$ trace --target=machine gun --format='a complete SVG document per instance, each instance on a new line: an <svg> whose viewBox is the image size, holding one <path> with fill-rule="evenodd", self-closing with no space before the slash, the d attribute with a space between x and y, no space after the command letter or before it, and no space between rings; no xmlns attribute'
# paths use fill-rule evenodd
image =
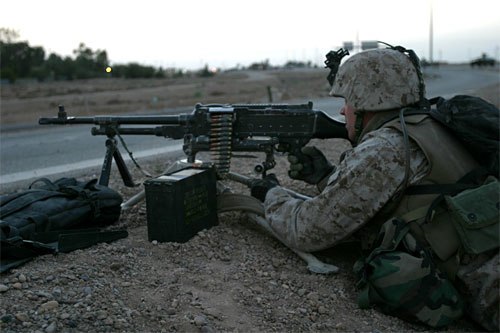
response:
<svg viewBox="0 0 500 333"><path fill-rule="evenodd" d="M187 162L182 162L180 169L182 173L187 165L197 166L196 155L200 152L210 152L213 163L209 163L220 179L230 179L248 185L252 184L252 179L229 171L231 158L236 156L236 152L261 152L265 154L265 160L253 168L264 177L267 171L275 166L274 152L278 151L301 155L301 150L311 139L348 138L345 124L335 120L322 111L314 110L312 102L305 104L292 105L286 104L197 104L191 113L175 115L145 116L112 116L70 117L61 105L57 117L39 119L39 124L44 125L52 124L59 125L88 124L97 125L91 129L92 135L106 135L106 151L98 184L107 186L110 178L111 164L114 158L125 186L136 186L117 146L116 136L123 141L121 135L151 135L174 139L183 139L183 150L187 157ZM148 224L148 236L150 240L171 237L176 241L189 239L198 231L214 224L215 217L210 218L217 210L221 212L245 206L245 202L238 202L234 206L234 199L226 193L217 203L218 207L208 204L215 198L208 189L215 189L215 184L210 180L210 187L197 179L190 185L200 191L194 192L187 188L179 188L179 191L169 192L169 200L165 199L165 193L161 194L150 184L151 200L147 206ZM204 215L192 223L184 223L185 214L173 214L169 209L174 201L173 197L193 197L192 193L198 193L198 202L202 196L206 205L185 207L186 201L182 201L178 206L190 212L190 218ZM307 262L309 270L316 273L327 274L338 272L338 267L320 261L311 254L291 249ZM252 211L248 216L279 240L262 216L257 215L255 205L249 205L247 210ZM146 197L148 202L146 191L145 189L122 204L122 213ZM169 175L176 172L174 163L165 174ZM308 198L290 190L284 189L295 196L304 199ZM207 205L211 206L206 216L203 210ZM257 211L264 212L259 202ZM172 230L165 226L176 226Z"/></svg>
<svg viewBox="0 0 500 333"><path fill-rule="evenodd" d="M98 125L91 129L91 135L107 135L106 151L99 181L100 185L107 186L110 178L111 164L114 158L125 185L131 187L135 185L117 146L116 136L129 135L151 135L174 139L183 139L183 150L187 157L187 163L194 163L198 152L209 152L218 175L222 177L229 172L231 158L237 152L264 152L265 160L254 167L256 172L265 176L267 170L271 169L275 166L274 151L292 153L296 155L301 154L300 149L314 138L348 138L344 123L335 120L322 111L314 110L312 102L306 104L197 104L191 113L172 115L144 116L109 116L75 117L68 116L63 106L59 106L58 117L39 118L39 125L64 125L87 124Z"/></svg>

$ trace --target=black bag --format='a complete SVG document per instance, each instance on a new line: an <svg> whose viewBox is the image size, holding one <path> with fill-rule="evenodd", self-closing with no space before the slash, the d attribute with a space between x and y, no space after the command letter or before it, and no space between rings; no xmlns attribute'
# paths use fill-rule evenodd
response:
<svg viewBox="0 0 500 333"><path fill-rule="evenodd" d="M500 179L499 168L499 142L500 128L499 109L492 104L478 97L463 95L457 95L447 100L441 97L437 97L430 100L430 104L435 104L437 108L433 108L429 111L431 116L453 132L463 143L480 165L487 170L489 174L493 175Z"/></svg>
<svg viewBox="0 0 500 333"><path fill-rule="evenodd" d="M34 182L26 191L0 196L0 223L1 257L2 263L0 271L2 272L19 265L37 255L48 253L65 252L84 247L103 241L109 241L127 236L126 231L111 231L101 232L99 228L116 222L119 218L123 199L119 193L107 187L98 185L96 179L86 182L80 182L73 178L62 178L52 183L47 179L43 178Z"/></svg>

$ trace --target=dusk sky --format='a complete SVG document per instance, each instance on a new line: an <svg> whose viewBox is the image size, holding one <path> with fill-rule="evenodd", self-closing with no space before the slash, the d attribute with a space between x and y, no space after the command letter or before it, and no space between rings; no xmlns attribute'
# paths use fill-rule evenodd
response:
<svg viewBox="0 0 500 333"><path fill-rule="evenodd" d="M376 0L313 0L303 1L281 0L255 0L251 1L221 0L200 1L196 0L168 1L151 0L133 1L117 1L17 0L3 1L0 13L0 27L16 30L22 40L28 41L31 46L42 46L46 52L67 56L82 42L94 50L106 50L111 64L134 62L162 67L199 68L206 65L228 68L268 59L271 64L280 65L289 60L310 61L321 65L328 50L339 48L346 41L380 40L392 44L414 49L421 58L430 59L430 9L433 13L433 60L453 62L464 62L480 56L483 52L498 59L500 51L500 1L496 0Z"/></svg>

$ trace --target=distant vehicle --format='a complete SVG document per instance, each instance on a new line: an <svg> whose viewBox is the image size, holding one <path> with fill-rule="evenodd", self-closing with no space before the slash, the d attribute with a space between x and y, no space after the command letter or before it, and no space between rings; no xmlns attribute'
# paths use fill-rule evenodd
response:
<svg viewBox="0 0 500 333"><path fill-rule="evenodd" d="M470 66L472 67L476 66L480 67L487 66L493 66L496 64L496 60L487 56L484 52L481 57L470 62Z"/></svg>

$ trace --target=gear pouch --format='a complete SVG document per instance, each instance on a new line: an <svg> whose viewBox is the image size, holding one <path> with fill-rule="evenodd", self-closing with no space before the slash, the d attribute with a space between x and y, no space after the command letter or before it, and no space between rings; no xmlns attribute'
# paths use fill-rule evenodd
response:
<svg viewBox="0 0 500 333"><path fill-rule="evenodd" d="M479 254L492 249L498 248L500 239L499 222L499 206L500 184L497 179L491 177L490 181L476 188L463 191L453 197L449 196L445 196L446 203L451 213L454 224L463 246L466 252L472 254Z"/></svg>
<svg viewBox="0 0 500 333"><path fill-rule="evenodd" d="M408 321L423 323L436 328L447 326L462 316L464 304L460 295L449 280L438 270L433 262L431 253L420 245L416 239L410 234L408 225L404 220L394 219L385 223L382 227L379 239L379 246L372 251L368 257L360 259L355 263L354 270L358 278L357 286L361 291L358 297L358 304L363 310L375 305L388 315L396 316Z"/></svg>

